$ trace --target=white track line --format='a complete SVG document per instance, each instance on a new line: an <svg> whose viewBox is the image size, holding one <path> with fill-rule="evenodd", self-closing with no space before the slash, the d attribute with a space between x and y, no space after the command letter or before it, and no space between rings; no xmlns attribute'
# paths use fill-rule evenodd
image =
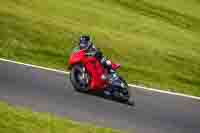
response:
<svg viewBox="0 0 200 133"><path fill-rule="evenodd" d="M173 92L167 91L156 89L145 87L132 84L129 84L130 87L132 87L146 90L151 91L152 91L165 94L173 95L185 97L195 99L200 100L200 97L188 95L180 93Z"/></svg>
<svg viewBox="0 0 200 133"><path fill-rule="evenodd" d="M193 96L180 93L171 92L157 89L150 88L136 85L132 84L129 84L129 86L136 88L142 89L150 91L154 91L155 92L167 94L172 95L180 96L194 99L200 100L200 97ZM69 74L69 72L58 70L45 67L43 67L35 65L22 63L23 62L14 61L6 59L0 58L0 62L1 61L12 63L26 66L40 69L51 71L60 73L65 74Z"/></svg>
<svg viewBox="0 0 200 133"><path fill-rule="evenodd" d="M69 72L58 70L45 67L35 65L22 63L23 62L14 61L1 58L0 57L0 61L2 61L12 63L26 66L34 68L42 69L50 71L52 71L64 74L69 74Z"/></svg>

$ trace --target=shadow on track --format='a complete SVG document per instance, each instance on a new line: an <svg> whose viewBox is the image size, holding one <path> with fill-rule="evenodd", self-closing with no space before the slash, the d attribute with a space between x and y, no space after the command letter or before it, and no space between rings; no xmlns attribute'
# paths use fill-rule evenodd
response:
<svg viewBox="0 0 200 133"><path fill-rule="evenodd" d="M115 98L110 97L112 96L107 96L102 92L78 92L81 93L89 95L98 97L108 100L119 103L129 106L135 107L135 102L131 105L130 105L126 102L121 101Z"/></svg>

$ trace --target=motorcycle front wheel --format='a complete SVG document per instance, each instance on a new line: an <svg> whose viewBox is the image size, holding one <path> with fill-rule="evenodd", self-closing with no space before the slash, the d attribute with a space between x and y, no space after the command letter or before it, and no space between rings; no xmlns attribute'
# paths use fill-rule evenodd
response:
<svg viewBox="0 0 200 133"><path fill-rule="evenodd" d="M89 75L86 70L85 66L81 64L77 64L73 66L70 73L70 80L72 84L76 91L84 92L88 92L89 90Z"/></svg>

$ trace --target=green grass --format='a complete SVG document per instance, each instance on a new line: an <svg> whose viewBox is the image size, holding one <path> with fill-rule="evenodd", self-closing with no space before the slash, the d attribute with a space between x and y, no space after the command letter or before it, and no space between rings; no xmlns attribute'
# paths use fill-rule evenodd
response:
<svg viewBox="0 0 200 133"><path fill-rule="evenodd" d="M132 83L145 85L145 86L200 96L200 38L200 2L196 0L185 1L181 0L169 0L165 1L161 0L75 0L71 1L67 0L6 0L0 2L0 57L51 67L61 69L65 69L68 58L71 50L75 45L80 34L85 33L91 34L94 38L96 45L104 51L105 55L122 64L121 74L125 77Z"/></svg>
<svg viewBox="0 0 200 133"><path fill-rule="evenodd" d="M85 125L71 121L72 120L61 118L55 117L49 114L45 113L41 113L33 112L29 110L20 108L21 109L17 108L17 109L4 103L0 103L0 132L3 133L121 133L118 131L114 131L113 129L105 128L99 128L89 125Z"/></svg>

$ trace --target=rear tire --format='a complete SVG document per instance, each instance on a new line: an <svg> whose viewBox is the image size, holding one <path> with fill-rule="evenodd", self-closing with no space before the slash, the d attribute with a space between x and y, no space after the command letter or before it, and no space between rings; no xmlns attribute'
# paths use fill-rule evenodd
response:
<svg viewBox="0 0 200 133"><path fill-rule="evenodd" d="M135 106L135 101L134 97L131 92L129 86L127 89L129 97L126 103L131 106Z"/></svg>
<svg viewBox="0 0 200 133"><path fill-rule="evenodd" d="M130 97L127 102L127 104L131 106L135 106L135 102L133 98L131 97Z"/></svg>
<svg viewBox="0 0 200 133"><path fill-rule="evenodd" d="M77 75L78 77L77 72L78 74L78 69L86 68L85 67L85 66L81 64L77 64L73 66L70 73L70 80L72 84L72 85L76 91L83 92L88 92L89 90L89 81L88 84L85 86L81 86L80 81L79 82ZM89 76L89 75L87 72L88 76Z"/></svg>
<svg viewBox="0 0 200 133"><path fill-rule="evenodd" d="M127 82L126 83L126 79L125 81L121 76L120 79L123 83L124 83L126 87L126 92L125 90L126 94L126 96L123 92L124 95L120 97L120 101L121 101L131 106L135 106L135 103L134 98L131 93L130 89Z"/></svg>

